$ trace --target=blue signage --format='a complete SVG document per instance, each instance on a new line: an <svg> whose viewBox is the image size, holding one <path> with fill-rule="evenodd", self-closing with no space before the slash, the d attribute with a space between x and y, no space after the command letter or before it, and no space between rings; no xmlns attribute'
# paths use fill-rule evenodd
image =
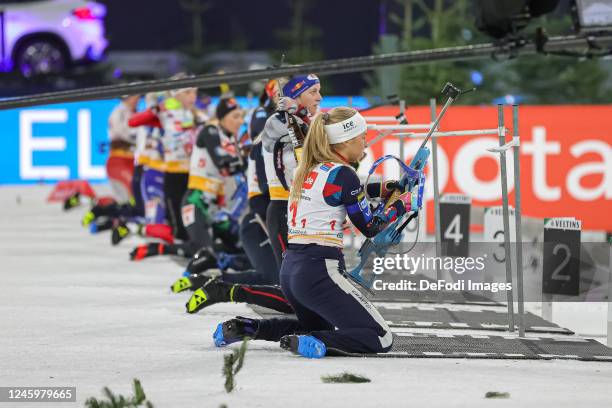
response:
<svg viewBox="0 0 612 408"><path fill-rule="evenodd" d="M0 111L0 128L2 133L3 147L0 151L0 184L16 184L50 182L71 179L81 179L91 181L106 181L105 163L107 156L106 145L108 141L107 127L108 119L112 110L120 102L116 100L97 101L60 104L31 108ZM324 97L322 108L347 105L349 100L345 97ZM354 107L359 109L369 105L364 97L354 97L351 102ZM240 104L247 109L252 108L256 101L245 98L238 98Z"/></svg>

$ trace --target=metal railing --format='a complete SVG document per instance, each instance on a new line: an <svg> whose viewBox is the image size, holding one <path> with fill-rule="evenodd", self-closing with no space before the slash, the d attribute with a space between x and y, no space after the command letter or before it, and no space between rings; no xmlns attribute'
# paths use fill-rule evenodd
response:
<svg viewBox="0 0 612 408"><path fill-rule="evenodd" d="M587 49L594 45L607 47L612 44L612 35L605 34L597 37L590 35L578 35L551 37L540 47L532 40L524 40L502 44L485 43L454 47L412 51L322 61L279 67L218 74L205 74L177 80L168 79L136 82L38 94L7 99L0 101L0 110L27 107L55 103L117 98L125 95L136 94L190 87L196 87L204 89L217 87L221 83L226 83L231 85L248 83L253 81L301 74L316 73L320 75L362 72L389 65L427 63L445 61L477 59L517 52L524 54L532 54L574 49Z"/></svg>
<svg viewBox="0 0 612 408"><path fill-rule="evenodd" d="M512 105L513 136L512 141L507 144L505 139L507 131L504 124L504 105L497 105L498 128L448 131L433 131L432 136L432 182L434 189L435 245L437 258L441 256L441 232L439 203L440 197L438 178L438 150L437 140L444 137L499 136L499 146L488 150L499 155L501 178L506 278L506 282L512 287L512 258L510 240L509 198L506 159L506 150L513 149L513 163L515 184L514 188L516 205L515 212L516 235L518 243L522 242L521 217L520 170L520 139L518 131L518 105ZM399 159L406 162L404 143L404 139L417 139L426 137L427 133L405 132L405 130L421 130L430 129L432 123L427 124L416 124L406 125L402 124L368 125L369 130L381 132L369 142L367 146L371 146L388 136L399 138ZM516 245L517 283L516 287L518 308L518 329L520 338L525 336L524 318L523 263L522 245ZM515 330L514 309L514 289L506 290L507 298L508 329L511 333ZM432 120L436 117L436 102L432 99L430 103L431 116ZM386 121L390 117L366 117L367 120L376 121L382 118ZM437 279L441 279L441 271L436 264Z"/></svg>

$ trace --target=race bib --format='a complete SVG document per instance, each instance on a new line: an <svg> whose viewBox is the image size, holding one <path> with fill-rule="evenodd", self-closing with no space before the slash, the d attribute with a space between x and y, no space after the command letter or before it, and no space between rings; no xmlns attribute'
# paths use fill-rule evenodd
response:
<svg viewBox="0 0 612 408"><path fill-rule="evenodd" d="M152 220L156 219L158 206L158 201L156 200L150 200L145 203L145 218L149 220L149 219Z"/></svg>
<svg viewBox="0 0 612 408"><path fill-rule="evenodd" d="M193 204L188 204L190 205L183 206L181 210L182 211L182 215L183 225L186 227L193 224L195 221L195 205Z"/></svg>

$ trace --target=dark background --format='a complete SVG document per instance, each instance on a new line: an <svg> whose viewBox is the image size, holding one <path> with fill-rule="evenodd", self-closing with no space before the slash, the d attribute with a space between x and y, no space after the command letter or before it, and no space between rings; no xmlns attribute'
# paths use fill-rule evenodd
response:
<svg viewBox="0 0 612 408"><path fill-rule="evenodd" d="M170 0L103 0L107 6L106 29L113 50L147 49L162 50L174 49L191 41L191 16L179 6L178 2ZM213 6L204 16L204 39L205 45L219 48L230 43L235 35L247 39L248 49L257 50L277 49L280 42L275 34L277 30L290 27L288 0L263 0L259 1L225 0L214 2ZM306 15L307 22L321 29L323 36L320 45L327 58L336 58L365 55L370 53L372 44L377 41L379 1L375 0L356 1L344 0L312 0Z"/></svg>
<svg viewBox="0 0 612 408"><path fill-rule="evenodd" d="M190 44L192 37L191 15L180 6L178 1L168 0L103 0L107 7L106 28L110 43L109 50L175 50ZM215 2L203 16L204 46L207 51L231 49L231 45L236 38L246 42L246 49L280 52L283 46L278 31L290 28L291 20L290 0L262 0L258 1L225 0ZM379 20L379 0L352 1L348 0L309 0L304 22L318 28L322 32L318 43L325 59L331 59L367 55L371 54L373 44L377 41ZM333 82L333 92L340 94L354 94L366 84L360 73L329 77ZM294 63L300 63L304 61L288 61Z"/></svg>

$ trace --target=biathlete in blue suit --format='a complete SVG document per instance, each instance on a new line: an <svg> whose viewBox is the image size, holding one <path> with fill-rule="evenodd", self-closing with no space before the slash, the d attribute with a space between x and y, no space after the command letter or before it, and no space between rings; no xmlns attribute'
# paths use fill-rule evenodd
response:
<svg viewBox="0 0 612 408"><path fill-rule="evenodd" d="M300 162L295 175L288 204L288 247L283 260L280 273L281 288L297 316L297 320L284 318L259 320L240 317L219 324L213 336L218 347L248 338L280 342L281 347L309 358L319 358L334 350L356 353L370 353L387 352L392 346L392 334L386 322L376 309L346 277L343 253L343 224L347 215L354 226L367 237L373 237L398 217L411 209L411 192L404 193L381 215L373 215L372 210L364 195L364 188L351 164L360 160L365 148L366 121L358 112L349 108L339 107L316 117L309 130ZM397 185L394 181L366 185L370 197L388 198Z"/></svg>

